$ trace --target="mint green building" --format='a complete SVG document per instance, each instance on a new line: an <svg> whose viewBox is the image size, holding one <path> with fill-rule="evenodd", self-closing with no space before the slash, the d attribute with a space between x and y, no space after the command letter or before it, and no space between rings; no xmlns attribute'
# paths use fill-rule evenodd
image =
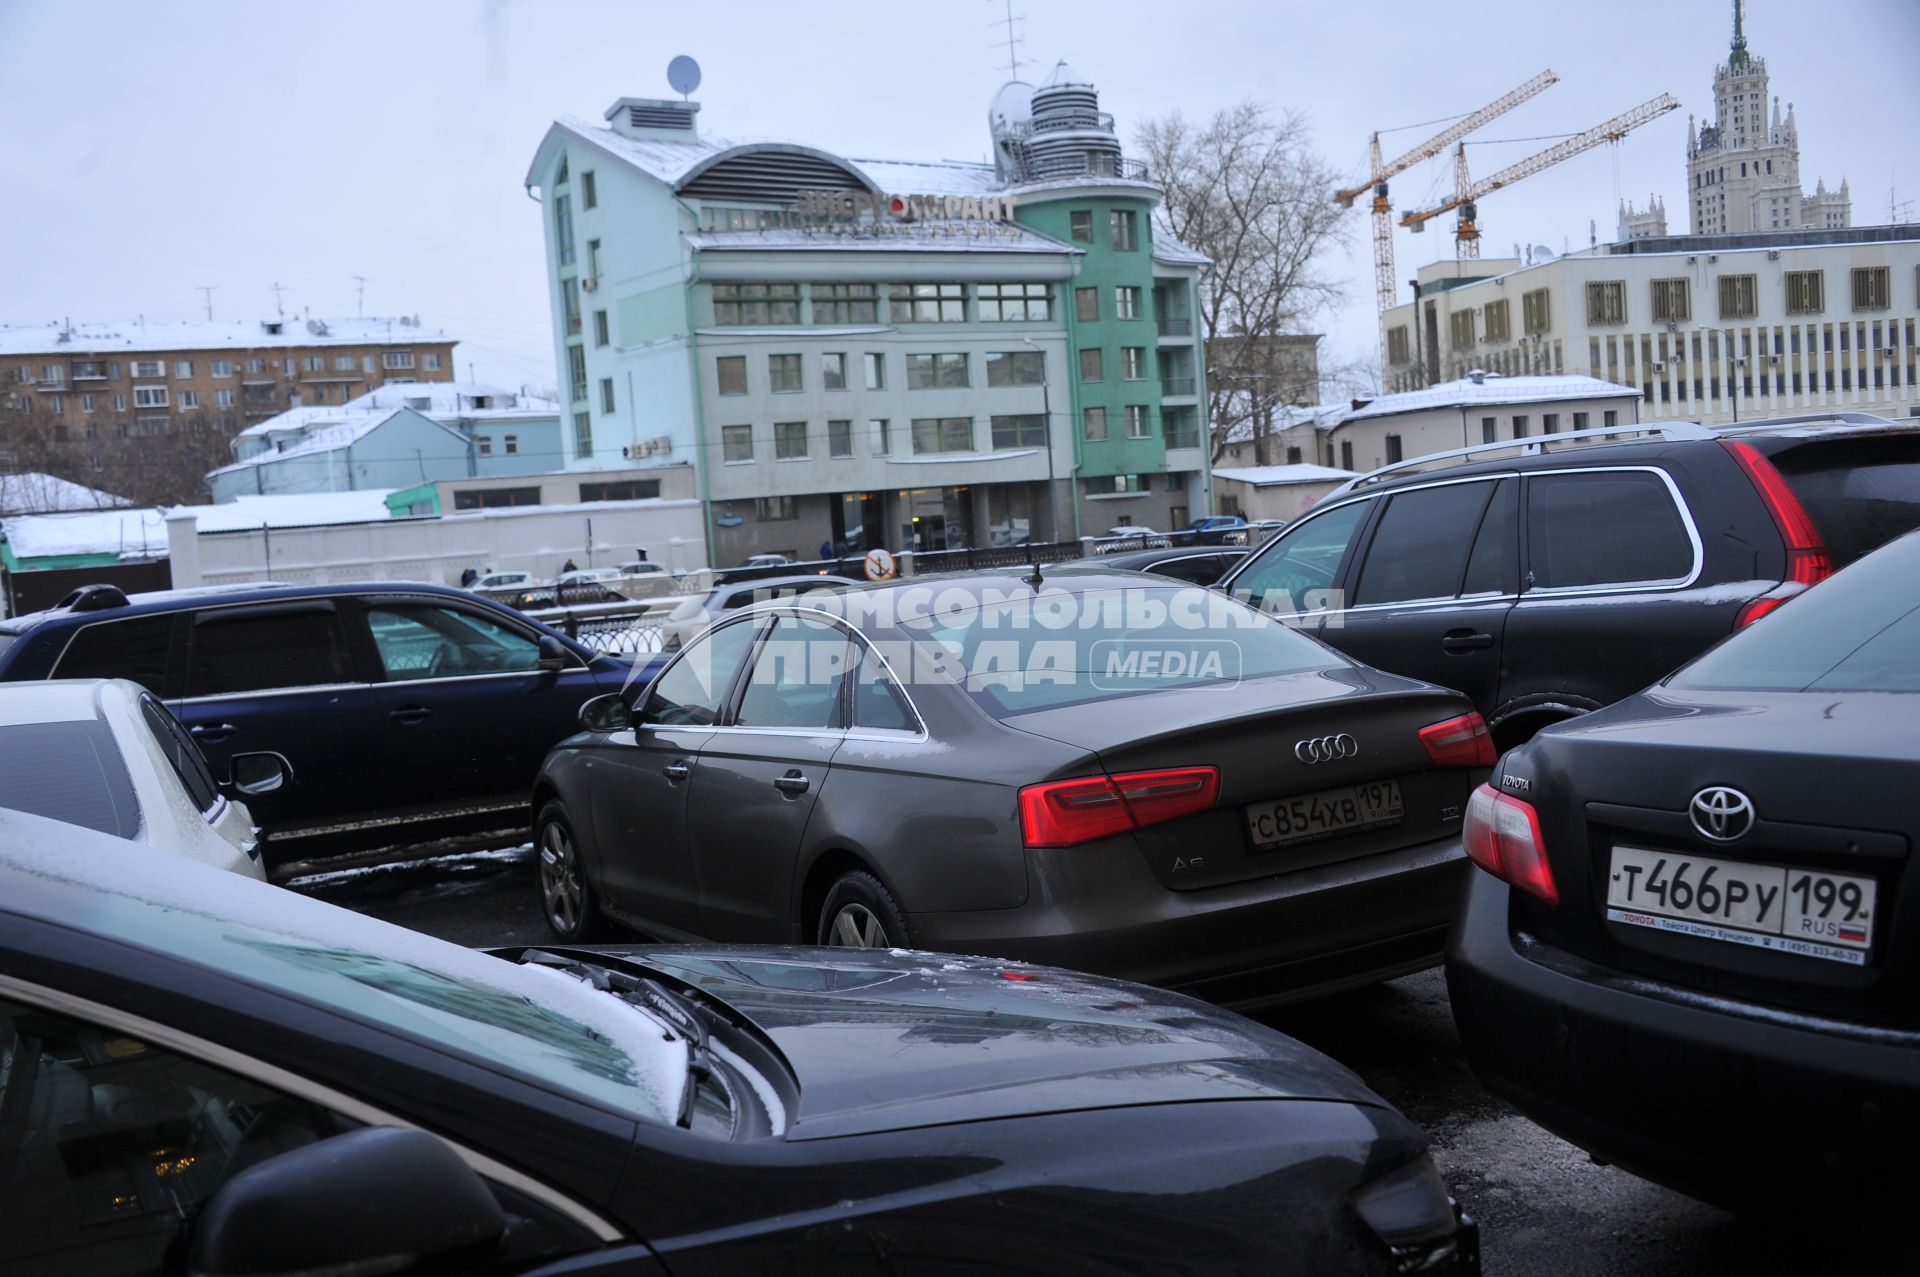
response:
<svg viewBox="0 0 1920 1277"><path fill-rule="evenodd" d="M1208 264L1199 253L1155 233L1152 215L1162 194L1140 162L1127 158L1092 86L1063 63L1038 87L1015 81L1001 88L988 111L992 164L854 159L796 143L735 142L699 136L697 102L619 99L601 125L561 118L545 135L525 179L542 204L568 467L693 464L716 565L754 554L1004 545L1100 535L1117 526L1176 527L1212 508L1195 290Z"/></svg>

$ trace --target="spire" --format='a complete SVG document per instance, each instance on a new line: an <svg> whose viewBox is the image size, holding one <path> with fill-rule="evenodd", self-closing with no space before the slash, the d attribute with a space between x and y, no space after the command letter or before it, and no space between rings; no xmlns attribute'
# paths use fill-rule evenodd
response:
<svg viewBox="0 0 1920 1277"><path fill-rule="evenodd" d="M1743 27L1743 9L1742 0L1734 0L1734 22L1733 35L1729 65L1730 69L1737 71L1744 69L1749 62Z"/></svg>

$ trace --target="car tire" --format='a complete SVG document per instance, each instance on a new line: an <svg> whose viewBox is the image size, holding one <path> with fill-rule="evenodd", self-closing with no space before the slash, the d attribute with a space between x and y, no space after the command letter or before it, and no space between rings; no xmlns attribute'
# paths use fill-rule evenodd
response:
<svg viewBox="0 0 1920 1277"><path fill-rule="evenodd" d="M549 927L559 939L572 943L592 941L608 931L579 854L577 840L563 804L555 799L543 805L536 822L535 845L542 911Z"/></svg>
<svg viewBox="0 0 1920 1277"><path fill-rule="evenodd" d="M871 948L891 948L911 945L911 935L905 916L888 890L875 876L863 871L852 871L839 878L828 892L818 920L815 942L825 946Z"/></svg>

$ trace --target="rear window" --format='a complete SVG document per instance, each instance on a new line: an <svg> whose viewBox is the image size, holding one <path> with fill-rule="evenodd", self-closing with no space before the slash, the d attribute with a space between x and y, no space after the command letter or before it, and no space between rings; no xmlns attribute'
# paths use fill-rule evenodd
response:
<svg viewBox="0 0 1920 1277"><path fill-rule="evenodd" d="M1844 565L1920 525L1920 435L1906 433L1889 437L1818 441L1774 452L1768 456L1807 511L1839 565Z"/></svg>
<svg viewBox="0 0 1920 1277"><path fill-rule="evenodd" d="M174 617L168 614L86 624L74 633L53 672L53 678L124 678L136 682L156 694L162 694Z"/></svg>
<svg viewBox="0 0 1920 1277"><path fill-rule="evenodd" d="M1693 690L1920 692L1920 532L1869 556L1726 641L1669 679L1670 687Z"/></svg>
<svg viewBox="0 0 1920 1277"><path fill-rule="evenodd" d="M946 606L904 626L922 648L911 656L911 681L935 678L955 680L987 712L1000 718L1038 710L1177 689L1212 687L1227 692L1246 680L1351 666L1347 659L1267 615L1213 591L1191 587L1150 587L1079 592L1048 588L966 609ZM898 673L910 664L888 655Z"/></svg>
<svg viewBox="0 0 1920 1277"><path fill-rule="evenodd" d="M0 769L0 806L126 838L136 837L140 827L140 811L125 764L107 725L96 720L0 726L0 757L7 761Z"/></svg>
<svg viewBox="0 0 1920 1277"><path fill-rule="evenodd" d="M298 604L236 611L212 611L196 615L186 696L190 697L350 682L353 676L343 625L335 610Z"/></svg>

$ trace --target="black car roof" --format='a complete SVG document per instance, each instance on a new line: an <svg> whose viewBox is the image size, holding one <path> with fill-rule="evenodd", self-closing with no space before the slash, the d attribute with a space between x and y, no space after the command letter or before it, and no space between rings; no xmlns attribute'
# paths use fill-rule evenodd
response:
<svg viewBox="0 0 1920 1277"><path fill-rule="evenodd" d="M452 598L472 599L470 592L429 582L365 582L297 585L277 583L191 587L121 596L125 603L97 601L81 610L58 607L27 614L0 623L0 632L18 634L37 627L70 619L76 624L107 619L118 619L175 612L215 603L224 605L370 594L399 595L428 594Z"/></svg>

